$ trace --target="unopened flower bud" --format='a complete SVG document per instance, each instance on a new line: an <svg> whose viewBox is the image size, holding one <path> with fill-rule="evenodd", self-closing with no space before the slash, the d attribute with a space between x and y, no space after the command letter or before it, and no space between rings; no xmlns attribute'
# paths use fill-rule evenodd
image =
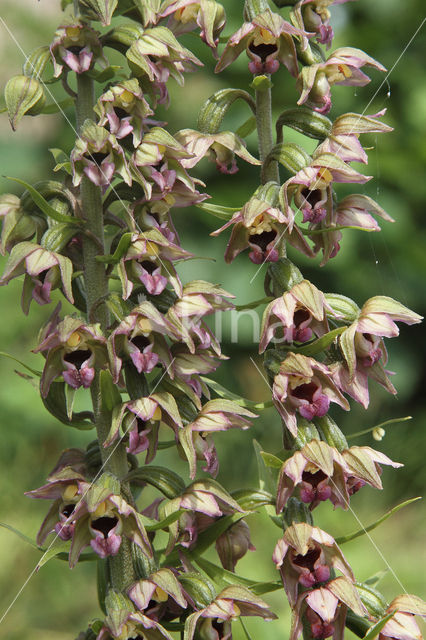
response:
<svg viewBox="0 0 426 640"><path fill-rule="evenodd" d="M12 77L7 83L4 92L6 105L12 129L15 131L19 122L25 114L30 115L36 115L41 112L45 103L45 95L41 84L38 80L22 75Z"/></svg>
<svg viewBox="0 0 426 640"><path fill-rule="evenodd" d="M379 427L377 427L373 429L372 434L373 438L377 441L381 441L384 437L386 433L386 432L383 428Z"/></svg>

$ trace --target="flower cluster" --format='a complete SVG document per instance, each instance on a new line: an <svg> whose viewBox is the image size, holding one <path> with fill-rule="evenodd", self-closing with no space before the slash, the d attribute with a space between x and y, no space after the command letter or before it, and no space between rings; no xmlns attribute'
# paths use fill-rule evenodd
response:
<svg viewBox="0 0 426 640"><path fill-rule="evenodd" d="M27 314L32 300L43 306L61 294L65 299L65 316L59 303L41 331L35 351L44 357L39 390L46 409L61 423L84 430L96 428L96 439L84 449L66 449L43 486L26 494L52 503L36 537L38 547L61 540L54 552L67 551L71 568L80 560L98 560L98 590L104 617L91 623L77 640L172 640L172 631L187 639L232 640L232 622L243 616L276 617L258 595L279 586L234 575L238 561L254 549L246 517L264 505L275 506L274 522L284 529L272 555L293 613L290 640L297 640L302 632L313 638L342 640L348 612L363 625L380 623L380 639L418 640L419 632L412 615L425 613L422 601L406 594L371 612L348 562L333 537L313 524L312 514L322 501L347 510L351 497L365 485L381 489L382 465L403 466L368 446L350 446L329 413L334 403L349 412L349 397L368 408L370 377L393 393L384 340L398 336L397 322L417 324L422 317L389 297L373 296L361 308L340 294L324 294L286 258L286 243L311 259L322 251L322 265L338 253L344 227L380 231L376 218L393 219L366 194L336 195L339 183L363 185L371 179L350 164L369 162L359 136L392 130L381 119L386 110L370 115L347 113L329 120L333 85L363 86L370 80L362 68L385 69L361 50L345 46L326 54L333 41L329 7L347 0L296 0L284 16L262 0L245 0L242 26L228 38L220 38L226 19L224 7L215 0L78 0L69 21L59 27L50 46L40 49L4 93L13 129L25 114L35 115L44 105L41 76L51 64L52 76L75 99L79 134L70 151L52 150L63 179L28 186L20 198L12 194L0 195L0 252L9 254L0 285L24 275L22 307ZM260 343L274 405L283 423L284 456L257 451L262 488L229 491L217 480L220 463L214 435L234 429L247 430L264 405L232 394L208 377L226 358L207 318L234 308L231 292L199 278L184 284L179 275L179 263L196 257L183 248L174 221L176 210L196 206L219 216L225 223L211 235L231 230L224 261L230 263L247 248L253 264L269 263L265 283L267 306L263 315ZM246 53L255 96L240 88L217 91L202 107L197 127L171 133L157 117L157 106L170 103L169 80L183 83L185 75L203 64L178 38L197 31L220 72ZM232 209L208 203L203 182L190 173L205 158L213 159L220 174L234 175L243 162L249 171L261 168L243 205ZM276 121L276 145L271 135L271 75L285 68L298 93L297 108L284 109ZM227 110L240 98L254 113L236 132L221 129ZM315 149L284 141L284 126L317 141ZM173 449L184 462L181 474L160 461L162 449ZM260 153L250 151L243 139L257 126ZM75 399L91 395L92 411L75 411ZM221 567L203 556L214 545ZM120 54L123 66L109 65ZM96 21L109 30L96 31Z"/></svg>

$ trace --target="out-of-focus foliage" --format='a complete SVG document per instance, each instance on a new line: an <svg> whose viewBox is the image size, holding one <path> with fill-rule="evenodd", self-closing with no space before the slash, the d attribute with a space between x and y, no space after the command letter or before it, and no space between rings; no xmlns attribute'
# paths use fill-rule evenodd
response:
<svg viewBox="0 0 426 640"><path fill-rule="evenodd" d="M424 80L425 26L414 36L424 17L423 0L360 0L331 8L336 35L334 47L350 44L362 49L383 63L390 72L387 80L373 71L371 84L364 88L333 87L335 115L348 111L371 114L387 107L386 123L395 127L395 133L370 138L369 173L376 177L360 190L376 199L396 221L393 225L384 222L382 234L346 231L341 253L322 270L293 254L304 274L323 290L344 293L360 303L374 295L390 295L425 316L426 230L423 220L426 200L426 152L425 137L426 87ZM360 527L357 517L367 525L391 505L421 493L425 486L426 364L425 332L422 325L401 328L401 339L389 341L389 368L397 373L393 381L399 392L396 399L376 388L368 413L354 405L349 415L337 408L333 415L346 433L356 432L395 416L413 415L413 420L391 428L377 448L406 465L402 470L384 471L383 494L365 489L353 502L356 514L319 514L318 524L337 536ZM0 390L1 470L0 519L34 537L43 516L44 505L25 498L23 492L42 484L62 448L86 443L91 434L76 433L57 423L45 412L32 381L15 375L15 364L0 357ZM65 562L53 561L32 578L0 626L0 636L12 640L71 640L97 610L92 566L81 565L70 574ZM382 585L389 599L404 589L421 594L422 507L415 503L374 532L372 541L363 536L344 548L361 581L385 567L382 552L401 583L389 572ZM243 255L228 267L223 260L226 233L214 240L208 236L221 222L206 213L186 208L175 215L184 246L199 256L214 256L216 261L202 260L181 265L182 278L195 276L220 283L237 295L237 305L263 297L263 273ZM47 147L71 148L75 134L63 115L24 118L17 133L12 133L4 114L0 120L0 175L12 175L34 182L50 173L53 163ZM2 89L10 75L20 72L24 52L49 41L62 18L58 1L2 0L0 30L0 85ZM214 76L209 51L188 34L185 42L205 62L206 68L189 77L184 88L176 87L171 96L172 109L160 115L175 129L196 126L198 106L214 92L225 85L247 89L250 78L243 56L222 75ZM260 362L252 336L253 324L250 318L239 318L238 343L231 343L230 319L223 321L224 352L231 356L231 362L221 367L222 385L255 400L268 399L268 389L259 372ZM227 449L220 447L221 474L231 486L249 485L255 471L252 436L269 450L281 432L277 414L271 410L255 421L252 431L226 434ZM38 330L49 309L34 307L29 317L24 317L19 307L20 283L15 281L1 291L0 348L38 368L41 356L27 355L36 343ZM0 528L0 619L30 574L40 555L10 533ZM236 206L245 202L258 185L258 168L247 165L235 176L217 175L214 163L202 162L199 173L217 205ZM279 535L261 518L252 519L253 539L259 553L255 568L249 553L241 563L241 573L271 580L275 572L268 554ZM274 75L275 115L298 99L291 79L283 71ZM232 33L240 24L241 0L224 0L229 19L226 35ZM244 104L232 108L223 125L235 129L250 115ZM272 640L288 633L283 620L270 624L266 631ZM16 186L0 177L0 191L17 191ZM278 612L283 607L278 595L268 600ZM263 633L260 623L251 625L253 636ZM248 137L249 149L256 154L255 138ZM353 444L373 444L367 435ZM301 142L301 136L293 132L287 140Z"/></svg>

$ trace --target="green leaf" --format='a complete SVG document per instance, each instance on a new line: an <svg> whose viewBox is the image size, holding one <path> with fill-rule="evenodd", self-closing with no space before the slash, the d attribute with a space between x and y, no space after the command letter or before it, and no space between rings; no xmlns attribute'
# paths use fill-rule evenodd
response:
<svg viewBox="0 0 426 640"><path fill-rule="evenodd" d="M373 530L388 518L395 513L406 506L423 498L420 496L418 497L412 498L405 501L390 510L372 524L364 528L350 534L336 538L335 540L338 545L345 543L365 534L370 531Z"/></svg>
<svg viewBox="0 0 426 640"><path fill-rule="evenodd" d="M236 305L235 308L238 311L257 308L259 306L265 304L267 304L273 300L274 298L268 296L258 300L242 305Z"/></svg>
<svg viewBox="0 0 426 640"><path fill-rule="evenodd" d="M294 352L306 356L313 356L321 352L326 350L329 345L333 343L336 338L346 329L346 326L342 327L339 327L329 332L323 336L304 346L298 348L294 348Z"/></svg>
<svg viewBox="0 0 426 640"><path fill-rule="evenodd" d="M196 207L214 215L214 216L227 221L231 219L234 213L241 210L242 207L225 207L220 205L216 205L208 203L200 203L195 205Z"/></svg>
<svg viewBox="0 0 426 640"><path fill-rule="evenodd" d="M42 195L32 186L20 179L7 176L5 176L6 179L11 180L20 184L25 187L30 194L34 202L40 209L47 216L58 222L66 222L71 223L77 226L82 225L84 221L73 216L62 214L52 207Z"/></svg>
<svg viewBox="0 0 426 640"><path fill-rule="evenodd" d="M37 564L37 571L44 565L52 559L60 554L66 554L66 558L68 559L68 554L70 546L70 541L60 541L59 543L54 545L50 547L45 551Z"/></svg>
<svg viewBox="0 0 426 640"><path fill-rule="evenodd" d="M73 414L71 419L68 418L67 409L67 405L65 389L65 382L52 382L50 386L49 392L46 398L41 398L46 409L56 418L65 425L76 428L80 430L89 430L95 427L93 421L92 423L93 414L87 411L79 412Z"/></svg>
<svg viewBox="0 0 426 640"><path fill-rule="evenodd" d="M113 381L112 376L109 370L102 370L100 373L100 389L102 406L105 411L111 412L115 406L119 405L123 402L120 394L116 386Z"/></svg>
<svg viewBox="0 0 426 640"><path fill-rule="evenodd" d="M128 232L123 234L114 253L115 254L111 254L100 256L96 256L96 260L99 262L111 264L117 264L123 256L127 251L131 243L132 233Z"/></svg>
<svg viewBox="0 0 426 640"><path fill-rule="evenodd" d="M384 569L374 574L364 581L364 585L365 584L369 586L374 586L378 584L388 573L390 569Z"/></svg>
<svg viewBox="0 0 426 640"><path fill-rule="evenodd" d="M41 378L42 372L36 370L30 367L20 360L9 354L5 352L1 351L0 352L0 357L6 357L18 363L34 375Z"/></svg>
<svg viewBox="0 0 426 640"><path fill-rule="evenodd" d="M34 548L38 550L40 550L40 548L35 541L30 538L17 529L10 525L2 522L0 522L0 527L2 527L9 530L26 542L28 544Z"/></svg>
<svg viewBox="0 0 426 640"><path fill-rule="evenodd" d="M223 583L231 585L239 584L248 587L254 594L259 595L274 591L283 587L281 582L259 582L244 577L227 570L195 554L191 554L191 559L199 566L201 570L205 572L210 579L217 583Z"/></svg>
<svg viewBox="0 0 426 640"><path fill-rule="evenodd" d="M372 626L362 640L374 640L379 634L388 621L393 617L396 612L395 609L385 616L374 625Z"/></svg>
<svg viewBox="0 0 426 640"><path fill-rule="evenodd" d="M150 524L148 523L144 525L147 532L155 531L167 528L171 524L177 520L178 520L182 513L184 513L184 510L177 510L177 511L169 515L165 518L157 522L151 519L143 518L144 524L146 520L152 523Z"/></svg>
<svg viewBox="0 0 426 640"><path fill-rule="evenodd" d="M281 468L283 464L283 460L276 456L272 454L267 452L261 451L260 454L266 466L272 468L281 469Z"/></svg>
<svg viewBox="0 0 426 640"><path fill-rule="evenodd" d="M263 459L262 454L262 450L260 445L254 438L253 442L253 446L255 451L257 463L259 479L259 485L260 489L265 490L273 494L275 493L276 485L274 480L270 469L266 465Z"/></svg>
<svg viewBox="0 0 426 640"><path fill-rule="evenodd" d="M202 381L206 383L211 389L217 393L220 397L228 399L233 401L237 404L248 409L257 410L261 410L273 406L272 401L258 402L249 400L242 397L230 391L224 387L214 380L211 379L204 376L201 376Z"/></svg>

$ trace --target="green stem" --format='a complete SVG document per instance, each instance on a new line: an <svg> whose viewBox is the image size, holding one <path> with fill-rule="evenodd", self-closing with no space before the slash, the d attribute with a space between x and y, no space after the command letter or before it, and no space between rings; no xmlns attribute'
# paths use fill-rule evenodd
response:
<svg viewBox="0 0 426 640"><path fill-rule="evenodd" d="M80 193L82 214L86 222L86 229L90 232L83 239L84 279L85 283L87 314L93 322L99 323L105 332L109 324L109 314L106 304L95 304L98 300L108 295L108 280L104 264L96 260L97 255L104 255L104 238L102 196L100 189L85 176L83 176ZM102 447L110 428L110 413L102 409L98 369L91 390L97 435L99 441L104 470L113 474L120 480L127 475L128 469L127 455L124 443L120 444L111 451ZM129 586L135 579L131 555L131 543L127 539L123 539L118 555L109 559L112 586L118 590L122 590ZM95 101L93 80L86 74L78 74L77 79L76 113L79 133L85 120L94 118L93 106ZM122 486L124 495L128 494L128 486Z"/></svg>
<svg viewBox="0 0 426 640"><path fill-rule="evenodd" d="M256 101L256 118L258 137L260 159L263 164L273 145L272 114L271 87L262 85L255 91ZM279 182L278 162L274 161L270 161L262 170L262 184L271 181Z"/></svg>

